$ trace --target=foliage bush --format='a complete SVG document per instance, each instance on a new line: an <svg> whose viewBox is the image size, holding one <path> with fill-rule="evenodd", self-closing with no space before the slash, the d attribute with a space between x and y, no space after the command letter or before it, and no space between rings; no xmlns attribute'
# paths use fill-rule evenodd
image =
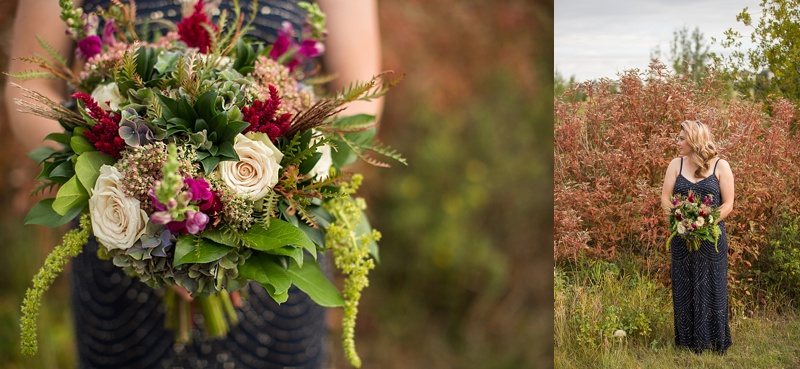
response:
<svg viewBox="0 0 800 369"><path fill-rule="evenodd" d="M655 62L644 74L634 70L621 74L618 93L612 93L610 80L605 79L593 84L586 83L574 86L588 95L586 102L571 102L556 98L554 104L554 255L557 263L582 259L611 260L621 254L638 259L644 269L655 273L665 282L668 278L669 256L664 247L668 234L660 203L661 188L667 164L678 154L674 138L682 121L688 119L701 120L710 126L721 149L721 157L729 161L734 172L736 197L733 211L726 220L729 243L729 282L732 309L742 309L755 303L752 265L769 243L767 234L782 213L792 216L800 215L800 205L796 199L800 182L800 150L794 130L797 115L792 103L778 98L771 105L772 116L764 115L761 104L736 98L729 87L713 72L699 83L671 74L662 64Z"/></svg>
<svg viewBox="0 0 800 369"><path fill-rule="evenodd" d="M762 252L762 256L754 265L754 275L759 287L756 292L757 299L763 306L768 301L779 303L776 307L780 308L791 307L796 308L800 307L800 217L791 217L787 215L782 216L770 238L768 247Z"/></svg>
<svg viewBox="0 0 800 369"><path fill-rule="evenodd" d="M555 302L555 343L557 348L570 346L570 341L575 341L583 347L595 349L613 344L618 339L613 335L616 330L626 331L627 340L647 345L659 337L663 340L671 335L671 302L668 291L657 281L637 273L624 273L614 264L601 261L587 261L570 271L556 269L554 294Z"/></svg>

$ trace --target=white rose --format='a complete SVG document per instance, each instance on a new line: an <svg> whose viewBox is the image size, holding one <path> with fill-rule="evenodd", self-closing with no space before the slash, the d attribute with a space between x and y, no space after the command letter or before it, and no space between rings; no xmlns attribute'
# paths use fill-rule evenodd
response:
<svg viewBox="0 0 800 369"><path fill-rule="evenodd" d="M708 220L710 224L713 224L714 220L713 216L709 215L709 220Z"/></svg>
<svg viewBox="0 0 800 369"><path fill-rule="evenodd" d="M125 101L124 97L122 96L116 83L112 82L111 83L97 86L91 94L91 96L99 106L105 110L119 111L119 105Z"/></svg>
<svg viewBox="0 0 800 369"><path fill-rule="evenodd" d="M701 217L697 219L695 223L698 228L703 226L705 223L705 222L704 218Z"/></svg>
<svg viewBox="0 0 800 369"><path fill-rule="evenodd" d="M680 222L677 226L678 235L679 234L681 234L682 235L686 233L686 227L681 223Z"/></svg>
<svg viewBox="0 0 800 369"><path fill-rule="evenodd" d="M224 161L219 164L218 169L222 180L236 193L257 200L263 198L278 181L279 177L280 165L283 155L272 143L266 134L260 133L248 133L247 136L239 134L235 139L234 148L240 160L236 162L232 161Z"/></svg>
<svg viewBox="0 0 800 369"><path fill-rule="evenodd" d="M333 165L331 153L331 147L328 145L325 145L318 147L317 152L322 153L322 156L312 169L309 171L309 175L318 179L318 180L323 181L328 178L329 170L332 165Z"/></svg>
<svg viewBox="0 0 800 369"><path fill-rule="evenodd" d="M129 249L143 234L148 218L147 214L141 209L139 200L126 196L120 188L119 183L122 177L121 173L113 166L103 165L89 201L89 208L93 231L98 241L108 249Z"/></svg>

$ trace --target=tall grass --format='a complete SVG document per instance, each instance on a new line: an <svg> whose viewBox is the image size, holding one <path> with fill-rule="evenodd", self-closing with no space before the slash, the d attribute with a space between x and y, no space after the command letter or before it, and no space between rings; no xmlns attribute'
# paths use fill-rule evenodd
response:
<svg viewBox="0 0 800 369"><path fill-rule="evenodd" d="M673 342L672 308L670 291L645 274L622 269L611 263L593 262L575 266L556 267L554 271L554 363L556 368L646 368L661 369L685 367L698 368L800 368L800 346L795 344L800 337L800 324L795 313L785 312L780 315L773 312L762 312L750 317L739 315L731 317L731 331L734 344L724 356L708 352L700 354L676 347ZM615 330L626 330L626 337L614 337Z"/></svg>

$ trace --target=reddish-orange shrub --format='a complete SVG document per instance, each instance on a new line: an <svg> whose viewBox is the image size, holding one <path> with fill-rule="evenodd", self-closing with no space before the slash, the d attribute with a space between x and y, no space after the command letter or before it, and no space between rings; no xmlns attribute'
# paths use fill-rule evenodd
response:
<svg viewBox="0 0 800 369"><path fill-rule="evenodd" d="M780 100L772 104L772 116L763 113L762 104L737 98L727 84L712 75L698 83L674 75L656 61L645 74L630 70L621 76L616 87L609 79L573 86L589 96L584 102L570 102L554 98L554 255L557 262L587 258L611 260L621 252L645 263L643 267L666 276L669 260L664 244L668 235L666 222L660 206L661 187L667 164L678 155L674 137L684 119L698 119L709 125L716 137L723 158L729 161L734 173L736 198L733 212L726 221L729 243L729 281L734 294L746 300L752 285L747 283L748 268L767 245L767 233L781 212L796 216L800 213L800 204L796 199L800 185L800 142L793 132L797 112L791 102Z"/></svg>

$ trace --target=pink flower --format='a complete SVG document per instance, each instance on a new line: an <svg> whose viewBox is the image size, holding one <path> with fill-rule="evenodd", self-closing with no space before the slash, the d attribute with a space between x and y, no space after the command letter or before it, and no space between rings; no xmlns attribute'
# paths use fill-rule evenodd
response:
<svg viewBox="0 0 800 369"><path fill-rule="evenodd" d="M115 45L117 41L116 42L115 36L116 28L114 24L114 20L110 19L105 25L103 31L102 39L102 43L111 46Z"/></svg>
<svg viewBox="0 0 800 369"><path fill-rule="evenodd" d="M300 54L308 58L312 58L321 55L325 50L324 44L318 41L310 39L306 39L301 42L300 46L299 53Z"/></svg>
<svg viewBox="0 0 800 369"><path fill-rule="evenodd" d="M77 51L78 55L86 59L89 59L94 56L101 53L102 49L102 42L100 37L96 36L89 36L79 41L77 45L78 47Z"/></svg>
<svg viewBox="0 0 800 369"><path fill-rule="evenodd" d="M189 210L186 214L186 218L185 223L186 231L190 234L196 234L205 229L205 227L209 221L209 217L205 214L201 212L196 212Z"/></svg>

